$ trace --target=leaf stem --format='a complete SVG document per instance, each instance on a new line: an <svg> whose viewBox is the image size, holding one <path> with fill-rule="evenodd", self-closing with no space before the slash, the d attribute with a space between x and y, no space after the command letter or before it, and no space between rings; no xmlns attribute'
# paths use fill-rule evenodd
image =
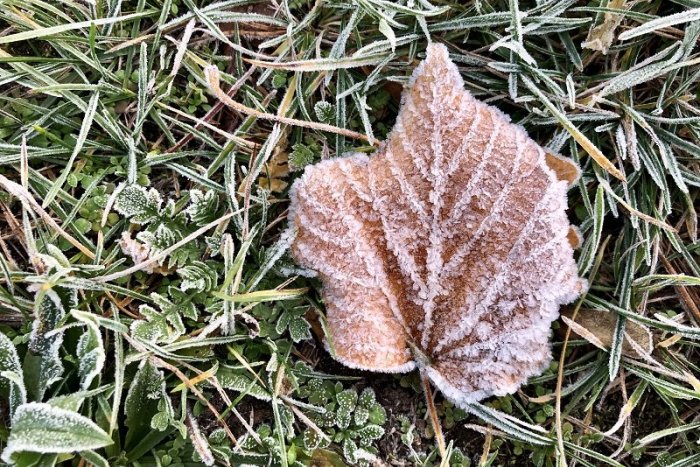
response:
<svg viewBox="0 0 700 467"><path fill-rule="evenodd" d="M421 379L424 391L428 411L431 420L431 424L433 428L440 453L442 459L446 459L446 451L445 442L437 412L434 402L430 381L427 375L421 370Z"/></svg>

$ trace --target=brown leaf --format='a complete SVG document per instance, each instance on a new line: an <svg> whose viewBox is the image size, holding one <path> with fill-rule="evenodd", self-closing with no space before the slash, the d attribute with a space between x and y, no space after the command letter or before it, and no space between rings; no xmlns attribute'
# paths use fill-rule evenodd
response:
<svg viewBox="0 0 700 467"><path fill-rule="evenodd" d="M615 38L615 31L618 27L624 18L624 14L606 12L602 23L590 29L587 38L581 45L584 48L602 52L603 54L607 54L609 48L612 44ZM636 2L630 2L628 3L624 0L611 0L607 7L613 9L630 9Z"/></svg>
<svg viewBox="0 0 700 467"><path fill-rule="evenodd" d="M285 150L276 150L270 160L266 165L266 169L258 179L259 186L272 192L280 193L287 187L287 183L285 180L289 173L288 154Z"/></svg>
<svg viewBox="0 0 700 467"><path fill-rule="evenodd" d="M565 322L574 332L598 347L608 350L611 346L617 322L617 314L601 310L582 310L577 313L576 318L572 321L573 314L571 310L562 311L562 318ZM642 325L628 319L625 323L625 333L622 350L623 355L637 359L641 356L639 351L649 355L653 349L653 340L649 329Z"/></svg>
<svg viewBox="0 0 700 467"><path fill-rule="evenodd" d="M548 167L553 170L559 180L566 180L572 187L580 177L580 169L576 163L572 160L546 151L545 156L545 161Z"/></svg>
<svg viewBox="0 0 700 467"><path fill-rule="evenodd" d="M560 180L547 164L545 152L502 112L477 100L464 90L461 77L443 45L430 45L424 62L418 66L405 93L395 127L385 144L373 155L354 154L309 166L291 190L290 225L296 234L291 251L298 264L318 272L322 280L331 348L336 359L351 367L386 372L404 372L418 367L452 400L461 406L491 395L513 393L527 378L540 373L550 363L550 323L558 317L559 306L575 299L586 285L578 276L568 235L570 226L565 213L568 178Z"/></svg>

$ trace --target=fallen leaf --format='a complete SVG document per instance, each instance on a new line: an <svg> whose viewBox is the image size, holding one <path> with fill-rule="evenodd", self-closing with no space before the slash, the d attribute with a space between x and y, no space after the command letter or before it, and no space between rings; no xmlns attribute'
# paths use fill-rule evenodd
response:
<svg viewBox="0 0 700 467"><path fill-rule="evenodd" d="M598 25L591 28L586 39L581 45L584 48L601 52L606 55L615 38L615 31L618 27L624 18L623 14L611 12L606 12L603 18L603 22ZM613 9L629 9L637 2L630 2L627 5L625 0L611 0L607 7Z"/></svg>
<svg viewBox="0 0 700 467"><path fill-rule="evenodd" d="M149 259L150 250L148 246L131 237L131 233L127 231L123 231L121 239L118 242L118 244L125 255L130 256L135 264L138 264L144 262ZM151 265L144 268L144 271L149 274L155 272L156 265Z"/></svg>
<svg viewBox="0 0 700 467"><path fill-rule="evenodd" d="M288 158L288 153L285 151L276 151L266 165L266 168L258 179L259 186L272 192L282 192L288 185L285 179L289 173Z"/></svg>
<svg viewBox="0 0 700 467"><path fill-rule="evenodd" d="M335 358L350 367L385 372L406 372L418 367L449 399L462 406L492 395L512 394L528 377L539 374L550 362L550 323L557 318L560 305L573 301L587 285L579 278L569 238L570 225L566 215L566 192L576 168L574 162L559 158L549 167L546 152L496 108L478 101L464 90L461 76L442 45L431 45L405 91L396 124L387 140L374 155L354 154L308 166L291 190L290 225L293 234L292 255L301 266L317 271L323 283L322 293L327 313L328 345Z"/></svg>
<svg viewBox="0 0 700 467"><path fill-rule="evenodd" d="M601 310L580 310L577 314L575 320L572 320L573 314L572 310L564 310L562 314L562 318L572 331L602 349L607 350L611 347L617 320L617 314ZM648 355L653 351L653 338L648 328L634 321L626 320L625 325L625 335L621 352L628 357L637 358L641 356L637 349L641 350ZM630 343L631 339L635 343Z"/></svg>

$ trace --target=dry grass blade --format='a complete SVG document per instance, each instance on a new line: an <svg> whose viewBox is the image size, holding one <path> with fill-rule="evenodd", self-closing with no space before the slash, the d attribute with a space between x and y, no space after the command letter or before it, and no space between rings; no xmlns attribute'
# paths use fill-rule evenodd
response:
<svg viewBox="0 0 700 467"><path fill-rule="evenodd" d="M369 141L367 135L361 134L356 132L326 124L294 119L261 112L236 102L220 89L220 83L219 72L216 67L212 66L204 70L207 82L213 94L226 105L235 110L254 117L273 121L280 123L323 131L334 133L360 140Z"/></svg>

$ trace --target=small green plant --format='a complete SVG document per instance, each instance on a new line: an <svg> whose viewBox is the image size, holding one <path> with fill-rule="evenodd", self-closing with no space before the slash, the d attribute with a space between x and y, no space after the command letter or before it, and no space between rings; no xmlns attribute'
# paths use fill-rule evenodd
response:
<svg viewBox="0 0 700 467"><path fill-rule="evenodd" d="M370 388L366 388L358 395L355 389L343 389L342 384L320 379L313 379L299 389L300 395L308 397L309 402L324 409L324 414L314 416L313 420L321 427L325 428L328 438L342 447L342 451L346 460L352 464L368 466L378 452L373 443L384 435L383 426L386 422L386 413L384 409L376 400L374 391ZM314 430L307 429L304 433L304 446L308 450L329 446Z"/></svg>

